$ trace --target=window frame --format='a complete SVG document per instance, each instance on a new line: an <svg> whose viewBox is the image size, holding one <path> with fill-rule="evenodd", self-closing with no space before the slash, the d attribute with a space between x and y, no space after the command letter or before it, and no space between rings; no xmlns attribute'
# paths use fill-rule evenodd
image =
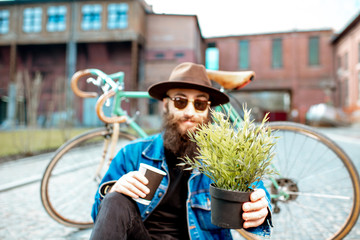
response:
<svg viewBox="0 0 360 240"><path fill-rule="evenodd" d="M165 59L165 53L163 52L158 52L154 54L154 57L157 59Z"/></svg>
<svg viewBox="0 0 360 240"><path fill-rule="evenodd" d="M272 69L282 69L283 67L283 39L281 38L275 38L273 39L272 40Z"/></svg>
<svg viewBox="0 0 360 240"><path fill-rule="evenodd" d="M358 96L357 103L360 104L360 71L358 71Z"/></svg>
<svg viewBox="0 0 360 240"><path fill-rule="evenodd" d="M308 40L308 65L312 67L321 65L320 64L320 37L318 36L310 36Z"/></svg>
<svg viewBox="0 0 360 240"><path fill-rule="evenodd" d="M358 42L358 52L357 50L358 56L358 63L360 63L360 42Z"/></svg>
<svg viewBox="0 0 360 240"><path fill-rule="evenodd" d="M26 7L28 8L24 8L23 13L22 29L24 33L30 34L31 33L40 33L42 30L42 23L43 9L40 7Z"/></svg>
<svg viewBox="0 0 360 240"><path fill-rule="evenodd" d="M248 39L244 39L239 41L239 50L238 57L239 55L238 68L241 70L246 70L250 68L250 42Z"/></svg>
<svg viewBox="0 0 360 240"><path fill-rule="evenodd" d="M123 29L127 29L129 26L129 5L126 3L109 3L107 7L107 28L110 30ZM115 18L113 20L109 19L111 18ZM114 9L109 9L112 8Z"/></svg>
<svg viewBox="0 0 360 240"><path fill-rule="evenodd" d="M183 52L175 52L174 55L175 58L181 58L185 57L185 53Z"/></svg>
<svg viewBox="0 0 360 240"><path fill-rule="evenodd" d="M218 70L219 68L219 60L220 54L219 50L216 46L216 44L212 45L208 45L207 49L205 51L205 65L206 69L213 70Z"/></svg>
<svg viewBox="0 0 360 240"><path fill-rule="evenodd" d="M11 13L9 9L0 9L0 35L5 35L9 33L10 31L10 19ZM3 30L4 29L6 30Z"/></svg>
<svg viewBox="0 0 360 240"><path fill-rule="evenodd" d="M348 70L349 66L349 57L347 56L349 56L348 52L345 52L343 57L344 59L344 66L343 66L345 71Z"/></svg>
<svg viewBox="0 0 360 240"><path fill-rule="evenodd" d="M97 31L102 29L103 5L96 3L93 4L86 4L82 5L81 10L81 30L84 31Z"/></svg>
<svg viewBox="0 0 360 240"><path fill-rule="evenodd" d="M46 30L49 32L64 32L66 29L67 18L67 14L68 10L66 6L62 5L57 5L59 6L51 6L47 8L47 19ZM62 21L50 21L51 17L58 18L63 18ZM49 11L53 9L58 13L55 14L51 14L50 16ZM63 14L61 14L61 10L62 11L65 10ZM48 28L53 28L53 30L51 29Z"/></svg>

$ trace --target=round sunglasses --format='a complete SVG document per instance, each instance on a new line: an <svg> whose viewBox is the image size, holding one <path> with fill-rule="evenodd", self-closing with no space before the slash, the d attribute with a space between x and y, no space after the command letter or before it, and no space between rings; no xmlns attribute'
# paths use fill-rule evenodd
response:
<svg viewBox="0 0 360 240"><path fill-rule="evenodd" d="M189 102L192 102L194 107L196 111L205 111L211 103L210 101L206 100L197 99L193 100L190 100L184 97L167 97L174 102L174 107L180 110L181 110L186 108Z"/></svg>

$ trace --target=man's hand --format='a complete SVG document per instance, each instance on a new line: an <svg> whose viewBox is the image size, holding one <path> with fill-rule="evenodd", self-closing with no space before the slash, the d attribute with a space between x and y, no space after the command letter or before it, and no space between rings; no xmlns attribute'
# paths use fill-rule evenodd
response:
<svg viewBox="0 0 360 240"><path fill-rule="evenodd" d="M140 198L138 197L144 198L150 191L148 187L145 186L149 183L147 179L144 175L137 171L132 171L122 176L114 185L111 189L110 192L114 192L115 191L123 194L133 198Z"/></svg>
<svg viewBox="0 0 360 240"><path fill-rule="evenodd" d="M268 214L268 203L265 197L265 191L262 189L255 189L255 190L250 196L250 200L252 201L243 204L243 218L245 221L243 227L245 228L256 227L260 225L264 222L266 217Z"/></svg>

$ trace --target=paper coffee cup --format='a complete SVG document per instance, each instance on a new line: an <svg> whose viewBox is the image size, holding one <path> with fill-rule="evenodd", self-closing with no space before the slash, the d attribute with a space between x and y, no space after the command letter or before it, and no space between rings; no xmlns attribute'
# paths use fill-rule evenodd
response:
<svg viewBox="0 0 360 240"><path fill-rule="evenodd" d="M163 178L166 174L166 172L152 166L142 163L140 163L140 165L139 172L143 174L148 180L150 182L146 185L150 190L150 191L146 196L145 198L136 198L138 199L132 198L136 201L142 204L147 205L149 204L153 197Z"/></svg>

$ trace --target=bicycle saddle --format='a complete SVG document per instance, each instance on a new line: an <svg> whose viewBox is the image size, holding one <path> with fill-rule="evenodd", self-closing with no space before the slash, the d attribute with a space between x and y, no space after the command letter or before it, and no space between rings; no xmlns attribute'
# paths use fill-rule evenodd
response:
<svg viewBox="0 0 360 240"><path fill-rule="evenodd" d="M212 80L216 82L226 89L232 89L237 90L246 86L249 82L253 80L255 76L255 72L253 71L226 71L214 70L210 70L206 69L207 73L210 80Z"/></svg>

